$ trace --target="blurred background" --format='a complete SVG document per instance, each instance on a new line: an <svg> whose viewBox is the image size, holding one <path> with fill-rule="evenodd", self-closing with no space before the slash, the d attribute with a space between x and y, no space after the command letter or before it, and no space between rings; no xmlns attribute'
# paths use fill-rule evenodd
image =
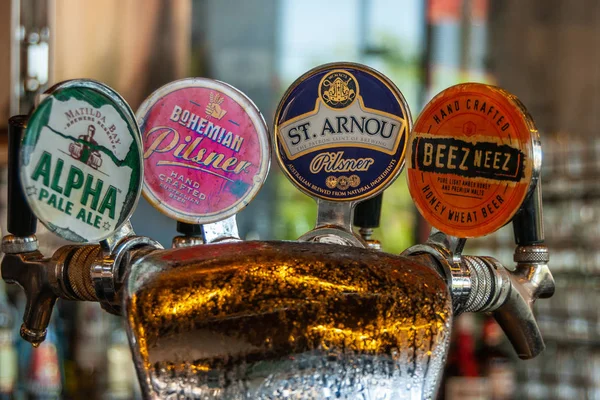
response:
<svg viewBox="0 0 600 400"><path fill-rule="evenodd" d="M7 120L10 115L29 113L36 95L58 81L76 78L90 78L102 81L122 94L134 111L147 96L162 85L181 77L200 76L222 80L242 90L257 104L270 126L281 94L297 77L317 65L338 60L365 63L387 75L406 96L414 119L433 95L455 83L474 81L499 85L518 96L533 116L541 133L544 155L542 178L546 232L557 289L554 298L536 303L537 317L547 343L547 351L535 360L520 362L495 323L486 317L462 316L456 323L440 399L600 399L600 194L600 67L600 0L287 0L0 0L0 170L7 162ZM119 319L103 312L96 304L76 304L60 300L47 341L37 350L18 338L23 302L20 289L0 283L0 398L128 399L139 397L127 341ZM237 216L242 237L250 239L296 239L315 225L316 203L291 185L274 162L267 182L256 199ZM404 174L384 193L382 225L375 233L386 251L397 253L426 238L429 230L412 204ZM141 199L132 221L135 231L170 245L176 225ZM510 226L490 236L469 242L468 252L497 257L504 265L511 265L514 243ZM60 243L48 234L38 234L47 254ZM1 208L6 206L6 172L2 175ZM0 220L5 233L6 209Z"/></svg>

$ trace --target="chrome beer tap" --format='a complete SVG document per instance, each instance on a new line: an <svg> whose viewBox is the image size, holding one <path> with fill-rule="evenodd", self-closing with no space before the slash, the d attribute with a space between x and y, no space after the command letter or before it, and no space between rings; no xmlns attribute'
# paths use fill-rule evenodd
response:
<svg viewBox="0 0 600 400"><path fill-rule="evenodd" d="M315 228L300 237L300 241L340 244L365 248L377 244L370 243L353 230L354 210L361 201L376 205L378 200L368 200L381 194L398 175L404 166L404 150L412 122L410 112L403 94L389 79L377 71L361 65L346 63L334 63L318 67L304 74L289 87L278 106L274 122L276 154L284 172L301 191L315 199L317 203L317 219ZM367 106L360 95L360 85L350 69L366 77L367 87L382 91L386 102L372 109ZM316 92L310 92L311 99L303 99L306 103L300 101L305 93L307 79L313 79L318 87ZM314 108L315 94L319 99ZM375 215L380 212L374 208Z"/></svg>
<svg viewBox="0 0 600 400"><path fill-rule="evenodd" d="M120 291L127 265L141 256L161 247L155 240L135 235L128 221L139 196L141 187L141 162L138 132L131 110L120 96L103 84L87 80L75 80L61 83L48 90L47 95L30 116L17 116L10 119L9 180L9 234L2 239L2 250L5 254L2 263L2 276L8 283L17 283L25 290L27 301L21 332L22 337L37 347L44 339L56 298L100 302L108 312L120 313ZM63 238L77 242L101 242L97 244L70 245L61 247L50 257L46 257L39 251L35 230L37 220L34 214L52 231ZM88 163L93 153L104 159L104 168ZM81 148L77 158L69 153L72 143ZM102 135L91 135L88 126L97 126L97 130L103 129Z"/></svg>
<svg viewBox="0 0 600 400"><path fill-rule="evenodd" d="M19 115L9 119L9 161L8 172L9 176L8 211L8 230L10 234L3 238L2 250L5 254L2 264L2 276L8 282L19 282L31 300L28 301L20 334L27 340L36 345L45 339L46 329L50 319L50 312L56 299L47 288L48 284L45 269L39 262L43 257L38 250L38 243L35 235L37 220L27 206L23 191L19 179L18 153L23 132L28 117ZM22 268L23 265L30 265L26 268Z"/></svg>
<svg viewBox="0 0 600 400"><path fill-rule="evenodd" d="M411 139L409 181L412 196L422 214L434 227L427 242L407 249L404 255L429 254L436 259L451 291L455 315L464 312L492 312L521 359L536 357L546 347L532 311L532 305L539 298L547 298L553 296L555 283L548 267L549 253L544 241L540 175L541 163L541 149L538 132L531 117L517 98L500 89L478 84L463 84L445 90L429 103L421 115ZM516 246L514 257L516 268L507 268L491 257L463 256L462 252L467 238L491 233L512 220ZM455 121L444 126L439 113L445 111L456 114ZM460 104L467 116L479 111L485 113L483 118L470 117L462 118ZM430 134L433 124L441 125L435 134ZM453 219L451 212L453 207L461 207L463 211L456 211ZM451 201L455 196L464 196L461 202ZM481 163L476 159L478 151L485 160ZM498 161L488 163L488 158L494 158ZM476 142L469 138L480 136ZM484 186L485 190L471 189ZM454 157L450 156L453 147L455 152ZM473 159L467 158L472 151Z"/></svg>

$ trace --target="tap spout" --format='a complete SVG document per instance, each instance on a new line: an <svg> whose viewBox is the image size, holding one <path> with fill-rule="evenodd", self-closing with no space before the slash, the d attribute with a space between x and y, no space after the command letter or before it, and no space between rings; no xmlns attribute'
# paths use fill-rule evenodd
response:
<svg viewBox="0 0 600 400"><path fill-rule="evenodd" d="M20 330L21 336L36 348L45 338L53 307L57 298L49 283L46 263L41 253L38 250L19 254L6 254L2 262L2 276L4 280L10 283L17 283L23 288L27 297L27 301L22 325Z"/></svg>

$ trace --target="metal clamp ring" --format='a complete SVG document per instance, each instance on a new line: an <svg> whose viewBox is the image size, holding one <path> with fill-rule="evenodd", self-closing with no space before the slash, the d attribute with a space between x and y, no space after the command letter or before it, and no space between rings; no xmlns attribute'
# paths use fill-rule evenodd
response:
<svg viewBox="0 0 600 400"><path fill-rule="evenodd" d="M91 275L98 297L112 303L115 299L117 286L123 282L123 274L121 270L122 260L128 255L130 250L142 246L151 246L159 249L163 248L161 244L155 240L142 236L128 236L120 241L114 248L109 257L104 257L92 266Z"/></svg>

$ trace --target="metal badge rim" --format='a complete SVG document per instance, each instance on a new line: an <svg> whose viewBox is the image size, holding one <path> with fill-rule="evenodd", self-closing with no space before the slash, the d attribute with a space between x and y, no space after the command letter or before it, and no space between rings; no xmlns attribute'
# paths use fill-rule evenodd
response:
<svg viewBox="0 0 600 400"><path fill-rule="evenodd" d="M160 87L150 94L142 103L136 113L137 122L140 127L140 135L143 139L143 133L141 129L148 111L163 97L175 91L187 88L200 88L217 90L221 91L241 106L252 121L258 136L260 149L262 153L260 158L261 166L255 176L260 182L247 194L239 199L227 209L203 216L191 216L182 212L175 211L164 204L147 186L144 178L142 185L142 195L154 208L162 214L177 221L192 224L206 224L218 222L235 215L253 201L262 188L267 179L271 163L271 144L269 138L269 129L262 114L254 102L242 91L227 83L214 79L199 77L192 77L172 81ZM144 141L142 138L142 149Z"/></svg>
<svg viewBox="0 0 600 400"><path fill-rule="evenodd" d="M142 192L143 174L143 150L140 131L134 117L134 113L129 105L119 93L104 83L90 79L72 79L57 83L45 91L41 100L34 110L30 113L29 119L42 103L46 101L56 93L62 90L74 88L81 88L97 92L104 96L111 101L113 106L122 112L126 120L125 121L130 129L134 142L138 149L138 168L140 172L140 183L137 187L134 197L124 219L106 234L90 240L86 238L83 242L85 243L102 241L110 237L123 226L128 223L138 204ZM77 242L66 238L51 228L50 224L45 218L41 218L40 214L30 200L28 196L25 196L29 207L43 225L52 233L66 240ZM20 179L22 186L26 180L25 168L20 168ZM22 145L19 154L19 164L21 167L24 154L24 149ZM21 143L25 140L26 131L21 139Z"/></svg>
<svg viewBox="0 0 600 400"><path fill-rule="evenodd" d="M540 136L534 120L522 102L513 94L502 88L492 85L479 82L464 82L447 87L434 96L423 107L413 126L417 125L424 112L449 90L465 89L463 91L470 87L484 88L501 95L514 114L528 131L530 139L527 145L532 160L531 167L531 177L529 180L527 189L518 207L514 208L509 214L505 223L493 230L476 236L468 235L457 236L455 233L451 235L467 239L486 236L492 234L507 224L510 223L525 201L532 194L540 179L542 159L542 152ZM423 211L413 195L411 188L411 181L410 174L406 173L406 178L410 195L420 215L430 224L440 231L449 234L445 229L438 226L437 221L429 217L429 213ZM412 152L411 145L413 137L416 133L411 130L408 141L407 157L410 159Z"/></svg>
<svg viewBox="0 0 600 400"><path fill-rule="evenodd" d="M312 198L326 200L334 202L357 202L366 200L376 196L386 190L401 174L404 169L407 153L408 144L413 125L410 109L404 95L392 80L377 70L363 64L343 61L345 62L333 62L320 65L309 70L296 79L283 94L274 114L272 138L274 150L279 165L288 180L298 189L303 193ZM407 121L406 138L400 161L384 182L380 184L377 190L372 190L354 197L344 199L327 197L310 192L300 185L293 177L288 169L286 168L279 151L279 137L278 121L283 110L284 105L293 91L305 81L311 78L316 74L328 70L333 71L337 69L343 70L346 68L355 69L373 76L382 82L392 93L398 102L405 115L405 120Z"/></svg>

